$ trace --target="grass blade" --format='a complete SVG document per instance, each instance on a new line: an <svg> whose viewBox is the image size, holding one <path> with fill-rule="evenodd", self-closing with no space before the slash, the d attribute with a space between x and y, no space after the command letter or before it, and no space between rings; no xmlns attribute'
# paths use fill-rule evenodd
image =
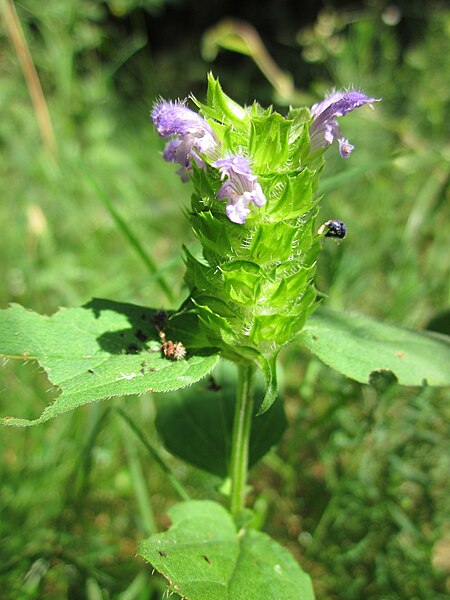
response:
<svg viewBox="0 0 450 600"><path fill-rule="evenodd" d="M91 187L114 221L116 225L142 260L150 272L155 278L157 282L166 295L169 301L173 303L175 299L174 295L169 285L165 279L161 274L155 262L147 252L119 213L113 205L108 197L98 184L94 178L85 170L84 175L87 179Z"/></svg>
<svg viewBox="0 0 450 600"><path fill-rule="evenodd" d="M135 424L133 420L123 411L119 408L116 408L117 413L124 419L143 444L150 454L166 475L174 488L178 493L182 499L186 501L191 499L189 495L182 484L176 477L168 465L163 460L158 452L150 442L146 438L140 429Z"/></svg>

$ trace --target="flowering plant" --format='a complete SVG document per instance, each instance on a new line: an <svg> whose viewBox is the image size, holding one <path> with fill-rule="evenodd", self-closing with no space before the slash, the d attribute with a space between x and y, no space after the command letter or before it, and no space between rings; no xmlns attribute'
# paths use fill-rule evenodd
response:
<svg viewBox="0 0 450 600"><path fill-rule="evenodd" d="M62 393L36 420L3 417L3 425L27 426L40 423L88 402L129 394L167 392L188 386L208 376L222 356L237 365L238 375L236 398L214 396L220 388L213 379L195 398L195 403L172 405L168 396L157 397L156 425L166 447L181 458L227 480L222 490L228 499L229 509L209 500L192 500L154 448L152 453L184 501L169 510L173 525L166 533L153 535L140 544L140 554L168 579L169 589L190 600L253 599L313 599L311 580L285 549L256 527L253 511L246 507L248 469L278 441L287 425L277 392L276 363L280 348L292 342L300 344L345 375L366 383L390 370L400 383L411 385L448 385L450 348L448 338L413 332L358 316L349 316L318 307L314 278L317 258L324 238L345 238L346 228L340 220L329 220L318 227L319 178L324 166L324 153L336 139L341 157L348 158L354 147L342 136L337 118L376 100L358 91L335 92L311 108L292 108L286 117L256 104L242 108L223 92L217 80L210 76L206 104L194 100L200 113L189 109L186 102L158 101L151 114L158 134L168 140L162 158L177 164L180 177L194 186L187 217L203 251L199 258L184 248L188 297L177 311L163 311L96 298L79 309L63 309L48 318L14 305L0 314L0 347L3 357L38 361ZM145 441L145 435L120 408L116 410ZM259 393L256 371L264 373L265 392ZM233 376L226 373L222 383L225 390ZM207 438L213 451L207 453L203 440Z"/></svg>
<svg viewBox="0 0 450 600"><path fill-rule="evenodd" d="M248 108L242 108L225 95L217 80L210 76L207 105L196 102L204 117L186 107L186 102L159 101L152 111L152 120L159 134L165 138L173 138L167 144L162 158L180 164L179 173L184 181L191 179L194 189L189 216L193 231L203 246L203 258L197 259L186 249L186 281L191 293L182 310L195 312L211 344L221 350L222 355L232 360L259 364L267 376L268 392L259 411L266 411L276 396L276 358L279 350L299 333L317 304L314 277L321 237L333 235L333 228L325 227L318 231L315 223L318 210L318 179L323 166L323 152L337 138L341 156L348 157L354 147L341 135L336 118L375 100L360 92L334 92L324 101L313 106L311 111L294 109L285 118L270 109L264 110L256 103Z"/></svg>

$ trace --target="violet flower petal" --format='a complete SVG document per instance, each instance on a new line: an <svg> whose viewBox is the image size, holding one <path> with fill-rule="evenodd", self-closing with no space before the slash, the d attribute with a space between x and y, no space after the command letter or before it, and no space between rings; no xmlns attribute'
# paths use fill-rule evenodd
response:
<svg viewBox="0 0 450 600"><path fill-rule="evenodd" d="M235 200L230 200L227 204L226 209L226 213L229 219L233 222L239 224L244 224L247 217L250 213L250 211L248 208L248 203L244 197L241 197Z"/></svg>
<svg viewBox="0 0 450 600"><path fill-rule="evenodd" d="M354 90L349 92L335 91L322 101L313 105L310 112L314 119L309 131L310 135L310 148L312 153L331 144L335 138L338 140L340 153L343 158L347 158L351 153L354 147L348 140L341 135L340 128L336 118L344 116L355 109L367 104L373 108L372 103L379 100L367 96L363 93L359 91Z"/></svg>
<svg viewBox="0 0 450 600"><path fill-rule="evenodd" d="M250 211L248 207L251 202L258 207L262 206L266 203L266 199L260 185L257 181L257 176L252 173L248 159L239 155L234 155L214 161L211 165L219 169L222 179L227 178L217 193L217 199L220 200L228 199L226 210L227 215L232 222L243 224Z"/></svg>
<svg viewBox="0 0 450 600"><path fill-rule="evenodd" d="M155 105L151 115L153 123L161 137L174 137L175 139L169 141L163 153L164 160L179 164L183 167L179 171L183 180L187 180L187 172L194 162L201 168L205 168L205 164L199 153L215 159L219 150L219 143L210 125L199 115L185 106L184 102L162 101Z"/></svg>

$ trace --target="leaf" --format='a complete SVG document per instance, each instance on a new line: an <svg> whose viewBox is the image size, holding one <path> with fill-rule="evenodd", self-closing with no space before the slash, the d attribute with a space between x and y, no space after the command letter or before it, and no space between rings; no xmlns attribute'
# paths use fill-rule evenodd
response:
<svg viewBox="0 0 450 600"><path fill-rule="evenodd" d="M277 113L272 113L259 118L253 117L251 124L251 128L249 144L249 154L253 160L253 166L256 172L263 173L269 171L273 171L284 166L287 159L289 148L289 134L292 123Z"/></svg>
<svg viewBox="0 0 450 600"><path fill-rule="evenodd" d="M258 357L261 369L265 378L266 384L266 390L265 395L261 403L257 414L261 415L269 409L275 400L278 392L277 373L277 361L278 351L267 358L260 354Z"/></svg>
<svg viewBox="0 0 450 600"><path fill-rule="evenodd" d="M391 371L401 385L419 386L424 385L445 386L450 384L450 337L443 335L409 330L398 326L379 322L368 317L341 313L321 306L316 312L309 317L305 327L296 339L329 366L349 377L363 383L368 383L373 372L385 370Z"/></svg>
<svg viewBox="0 0 450 600"><path fill-rule="evenodd" d="M169 511L173 526L167 532L153 535L140 544L140 555L166 578L170 589L188 600L290 600L315 600L310 579L287 551L264 533L253 530L236 531L232 518L226 510L218 504L210 501L191 501L173 506Z"/></svg>
<svg viewBox="0 0 450 600"><path fill-rule="evenodd" d="M272 175L267 177L268 183L273 185L272 189L276 190L273 200L266 209L267 213L275 218L276 221L283 219L297 219L311 210L314 206L317 200L313 195L313 185L316 174L308 168L304 168L294 174L282 173Z"/></svg>
<svg viewBox="0 0 450 600"><path fill-rule="evenodd" d="M235 22L230 20L224 20L207 30L202 39L202 54L204 59L208 62L212 62L216 57L220 49L222 48L252 57L252 49L249 45L249 40L241 31Z"/></svg>
<svg viewBox="0 0 450 600"><path fill-rule="evenodd" d="M188 389L156 397L157 414L156 427L167 450L184 460L211 473L224 477L228 475L237 380L237 369L232 363L222 360L213 372L213 376L208 383L202 382ZM249 466L253 465L265 455L280 439L286 428L286 421L282 401L278 398L267 412L260 416L254 416L252 424L249 452ZM264 382L255 385L256 406L260 404L264 394Z"/></svg>
<svg viewBox="0 0 450 600"><path fill-rule="evenodd" d="M231 124L239 131L246 131L248 126L247 121L247 113L245 109L235 102L223 92L218 80L209 72L208 77L207 106L194 99L196 105L201 108L204 114L211 117L219 122Z"/></svg>
<svg viewBox="0 0 450 600"><path fill-rule="evenodd" d="M50 317L39 315L16 305L0 313L0 352L7 358L37 360L46 371L51 382L63 392L56 401L45 409L40 418L33 420L5 417L0 422L5 425L27 426L41 423L84 404L118 395L139 394L147 391L162 392L175 390L192 384L207 375L214 366L218 358L218 351L210 348L200 349L204 341L199 336L198 322L193 315L169 315L164 327L169 340L183 342L187 352L186 359L175 361L165 358L160 348L161 343L154 321L156 310L97 298L80 308L62 309Z"/></svg>

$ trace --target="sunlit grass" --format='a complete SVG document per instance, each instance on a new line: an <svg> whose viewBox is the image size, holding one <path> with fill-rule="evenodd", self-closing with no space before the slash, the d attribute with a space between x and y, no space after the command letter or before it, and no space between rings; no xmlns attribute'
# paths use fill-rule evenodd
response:
<svg viewBox="0 0 450 600"><path fill-rule="evenodd" d="M42 12L33 15L33 2L23 2L22 16L32 55L41 76L56 137L57 159L46 152L17 58L4 35L1 39L0 138L4 149L0 172L2 190L0 252L2 269L1 306L13 301L47 314L62 306L78 306L94 296L161 307L170 306L156 275L163 275L174 295L173 308L184 299L180 245L193 242L183 211L189 203L188 192L175 175L173 166L160 161L161 144L150 127L148 112L158 91L141 55L128 60L130 79L142 73L144 94L133 101L118 92L115 66L97 60L102 30L91 3L53 2ZM317 596L331 600L444 598L450 574L441 557L448 514L448 396L442 391L404 389L393 386L378 390L347 381L294 349L283 354L286 397L290 428L277 454L256 469L254 486L267 482L268 517L265 525L295 553L316 580ZM328 242L320 261L318 285L332 307L360 312L414 327L424 327L431 317L447 307L450 296L449 215L448 190L449 156L445 111L449 92L448 11L429 17L428 34L401 58L393 33L362 21L350 28L343 54L325 63L331 80L316 79L312 89L355 83L384 101L347 119L341 126L357 149L348 161L340 160L335 149L330 150L327 178L379 161L388 161L383 167L369 170L326 192L320 218L342 218L350 232L343 243ZM177 498L138 442L103 401L35 429L1 431L0 537L1 541L0 595L5 598L94 598L97 589L106 590L109 598L160 598L164 586L134 557L138 541L151 527L166 528L165 509ZM45 376L34 368L9 362L1 372L1 414L39 413L52 396ZM153 276L96 194L92 180L122 217L157 268ZM209 494L217 482L167 456L180 479L199 497ZM152 400L144 396L121 404L154 439ZM145 490L152 504L150 514L139 508ZM189 93L172 82L175 96ZM119 596L127 589L137 589L136 595Z"/></svg>

